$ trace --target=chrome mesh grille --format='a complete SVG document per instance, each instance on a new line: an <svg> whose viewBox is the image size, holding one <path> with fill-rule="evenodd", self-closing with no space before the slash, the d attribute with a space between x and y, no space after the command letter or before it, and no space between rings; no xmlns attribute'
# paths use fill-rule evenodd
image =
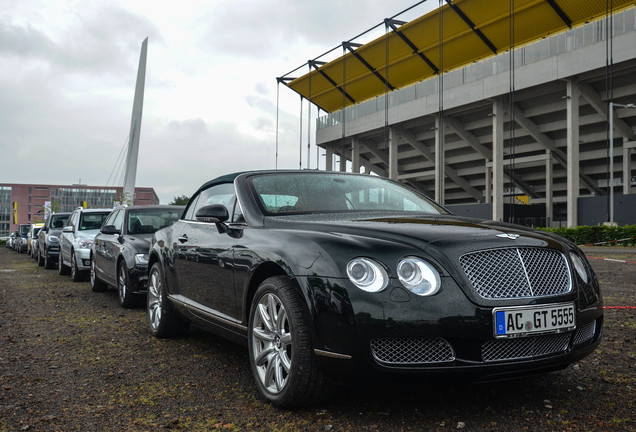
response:
<svg viewBox="0 0 636 432"><path fill-rule="evenodd" d="M371 340L371 348L372 354L376 361L381 364L390 366L427 364L431 363L450 362L455 360L455 355L452 348L448 342L441 338L380 338Z"/></svg>
<svg viewBox="0 0 636 432"><path fill-rule="evenodd" d="M592 340L595 334L596 330L596 320L586 324L578 328L575 333L574 342L574 346L582 345Z"/></svg>
<svg viewBox="0 0 636 432"><path fill-rule="evenodd" d="M460 257L460 263L466 275L478 294L485 299L504 299L549 296L570 292L572 286L570 274L565 256L556 250L536 248L508 248L482 251L467 254Z"/></svg>
<svg viewBox="0 0 636 432"><path fill-rule="evenodd" d="M523 359L546 356L567 351L572 332L567 332L558 334L538 336L491 340L482 345L482 358L484 362L491 362L507 360Z"/></svg>

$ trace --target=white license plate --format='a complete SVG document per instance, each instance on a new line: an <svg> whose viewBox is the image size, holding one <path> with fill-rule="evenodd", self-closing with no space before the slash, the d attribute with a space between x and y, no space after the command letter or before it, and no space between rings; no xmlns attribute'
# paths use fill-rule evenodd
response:
<svg viewBox="0 0 636 432"><path fill-rule="evenodd" d="M540 333L552 333L574 329L576 326L575 309L574 304L560 304L556 305L547 305L520 307L496 308L493 311L493 316L495 331L495 337L499 338L525 336Z"/></svg>

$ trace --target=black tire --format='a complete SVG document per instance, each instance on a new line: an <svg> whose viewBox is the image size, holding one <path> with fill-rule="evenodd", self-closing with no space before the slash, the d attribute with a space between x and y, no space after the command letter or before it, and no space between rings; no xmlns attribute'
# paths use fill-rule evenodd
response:
<svg viewBox="0 0 636 432"><path fill-rule="evenodd" d="M71 254L71 263L70 270L71 278L73 282L79 282L84 280L84 276L85 276L84 272L79 270L77 267L76 257L74 251L72 251Z"/></svg>
<svg viewBox="0 0 636 432"><path fill-rule="evenodd" d="M178 313L167 297L165 281L161 264L158 262L151 267L148 280L147 305L147 315L150 333L157 338L165 338L182 336L189 330L189 321L180 315Z"/></svg>
<svg viewBox="0 0 636 432"><path fill-rule="evenodd" d="M58 273L61 275L68 275L70 271L69 267L63 264L62 254L61 249L58 256Z"/></svg>
<svg viewBox="0 0 636 432"><path fill-rule="evenodd" d="M138 300L138 296L134 294L131 288L130 284L130 280L127 267L125 260L122 259L118 265L117 282L118 295L119 301L121 306L125 308L133 308L139 304Z"/></svg>
<svg viewBox="0 0 636 432"><path fill-rule="evenodd" d="M36 259L38 263L38 266L42 267L45 264L44 259L42 256L40 249L38 248L37 252L37 256Z"/></svg>
<svg viewBox="0 0 636 432"><path fill-rule="evenodd" d="M45 269L53 269L55 265L55 261L49 256L48 252L45 251L44 261L44 265Z"/></svg>
<svg viewBox="0 0 636 432"><path fill-rule="evenodd" d="M107 284L98 278L96 271L95 264L94 256L91 255L90 278L91 288L93 292L102 292L107 290Z"/></svg>
<svg viewBox="0 0 636 432"><path fill-rule="evenodd" d="M248 336L249 357L253 376L260 394L268 401L281 408L290 408L314 404L323 401L331 395L334 383L320 370L314 353L311 332L311 323L301 298L289 279L283 276L276 276L265 280L259 287L252 302L249 319Z"/></svg>

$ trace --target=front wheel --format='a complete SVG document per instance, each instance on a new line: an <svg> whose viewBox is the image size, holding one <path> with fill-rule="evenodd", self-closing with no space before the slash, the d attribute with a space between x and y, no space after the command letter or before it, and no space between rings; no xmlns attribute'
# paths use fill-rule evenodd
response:
<svg viewBox="0 0 636 432"><path fill-rule="evenodd" d="M189 323L185 318L181 317L170 302L167 296L161 264L158 262L151 267L148 280L147 303L147 314L149 325L150 333L157 338L164 338L181 336L187 332L189 327Z"/></svg>
<svg viewBox="0 0 636 432"><path fill-rule="evenodd" d="M331 393L332 383L319 368L313 350L310 320L303 307L301 298L287 277L278 276L267 279L259 286L251 306L248 331L249 359L254 378L259 391L266 400L282 408L288 408L316 403L323 400Z"/></svg>
<svg viewBox="0 0 636 432"><path fill-rule="evenodd" d="M60 250L58 258L58 273L61 275L66 275L69 273L69 269L68 266L64 265L62 257L62 253L61 250Z"/></svg>
<svg viewBox="0 0 636 432"><path fill-rule="evenodd" d="M106 291L107 287L106 283L99 279L97 275L95 260L95 256L91 256L90 275L90 282L92 291L97 292L101 292Z"/></svg>
<svg viewBox="0 0 636 432"><path fill-rule="evenodd" d="M137 298L131 289L129 276L127 267L125 262L122 258L118 267L118 294L120 305L125 308L131 308L137 305Z"/></svg>

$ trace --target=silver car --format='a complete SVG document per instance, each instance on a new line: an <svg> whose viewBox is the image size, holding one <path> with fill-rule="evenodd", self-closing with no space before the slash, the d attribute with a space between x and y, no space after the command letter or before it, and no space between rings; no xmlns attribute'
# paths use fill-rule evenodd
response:
<svg viewBox="0 0 636 432"><path fill-rule="evenodd" d="M111 209L86 209L79 207L70 214L66 227L63 228L60 240L60 252L58 262L58 272L63 275L70 272L72 280L76 282L83 280L88 273L90 266L90 253L93 241L95 236L99 231L105 218L110 214Z"/></svg>

